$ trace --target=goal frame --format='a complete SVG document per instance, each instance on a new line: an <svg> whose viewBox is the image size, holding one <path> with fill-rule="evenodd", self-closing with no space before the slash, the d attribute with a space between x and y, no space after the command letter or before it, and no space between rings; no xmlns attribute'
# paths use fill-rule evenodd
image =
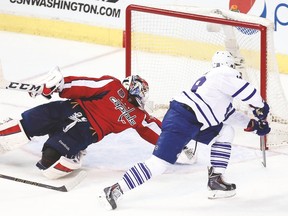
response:
<svg viewBox="0 0 288 216"><path fill-rule="evenodd" d="M261 48L260 57L260 94L265 101L267 98L267 27L263 25L256 23L251 23L240 21L202 15L189 13L170 10L153 7L143 6L134 4L130 4L126 9L125 32L125 55L126 77L132 75L132 60L131 62L132 54L132 31L131 26L132 22L132 12L135 11L147 13L151 13L159 15L167 16L185 19L189 19L216 24L228 25L233 26L246 28L255 29L260 32L260 40L259 44ZM268 149L266 140L266 136L260 136L260 148L263 153L264 166L266 166L266 161L265 150Z"/></svg>
<svg viewBox="0 0 288 216"><path fill-rule="evenodd" d="M176 11L151 7L137 5L131 4L126 9L125 32L125 49L126 77L132 75L131 66L132 62L131 61L131 50L132 52L131 41L132 37L131 36L132 31L131 30L131 25L132 11L136 11L150 13L167 16L171 16L179 18L190 19L206 22L210 22L216 24L235 26L239 27L256 29L260 31L260 44L261 48L260 59L260 71L261 75L260 82L260 94L265 101L267 96L266 90L267 80L267 63L266 59L267 53L267 27L260 24L251 23L232 20L228 20L215 17L211 17L207 16Z"/></svg>

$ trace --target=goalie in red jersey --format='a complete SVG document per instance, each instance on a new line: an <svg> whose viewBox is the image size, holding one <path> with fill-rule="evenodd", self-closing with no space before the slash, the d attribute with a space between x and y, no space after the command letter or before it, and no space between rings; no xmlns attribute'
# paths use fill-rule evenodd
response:
<svg viewBox="0 0 288 216"><path fill-rule="evenodd" d="M111 133L119 133L129 128L135 129L143 139L152 144L156 144L158 138L161 130L161 121L149 115L144 109L144 105L149 93L149 88L148 84L144 79L137 75L130 76L121 81L111 76L103 76L99 78L95 78L78 76L71 76L63 77L58 67L48 73L43 86L42 96L50 98L53 93L58 93L60 97L67 99L55 101L34 107L22 113L22 120L10 120L0 125L0 154L22 146L35 136L50 135L42 147L42 158L36 165L48 179L56 179L64 176L81 167L81 161L87 147L92 144L100 141L105 136ZM29 94L36 97L38 94Z"/></svg>

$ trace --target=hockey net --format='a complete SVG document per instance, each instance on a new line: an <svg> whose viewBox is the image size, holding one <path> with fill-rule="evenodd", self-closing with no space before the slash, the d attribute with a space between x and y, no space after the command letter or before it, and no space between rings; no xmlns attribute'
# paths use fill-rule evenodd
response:
<svg viewBox="0 0 288 216"><path fill-rule="evenodd" d="M163 117L169 105L169 101L184 88L189 88L199 76L210 70L212 55L218 50L228 50L235 56L245 58L245 70L242 70L243 78L247 80L260 90L262 97L266 99L270 107L271 112L268 118L272 129L266 140L268 147L287 145L288 137L288 116L287 112L288 104L281 85L279 72L274 50L273 37L274 28L273 23L266 19L258 17L226 10L176 6L156 8L132 5L127 8L126 15L126 75L138 74L148 81L150 88L149 101L147 107L148 111L159 118ZM251 115L251 109L242 102L235 102L236 108Z"/></svg>

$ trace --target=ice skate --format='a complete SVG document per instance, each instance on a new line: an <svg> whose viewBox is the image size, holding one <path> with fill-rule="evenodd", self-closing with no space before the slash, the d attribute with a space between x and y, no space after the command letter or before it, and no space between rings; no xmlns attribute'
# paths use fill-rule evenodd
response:
<svg viewBox="0 0 288 216"><path fill-rule="evenodd" d="M116 205L117 200L121 197L123 193L119 184L117 183L109 187L104 188L104 189L98 197L101 204L105 209L109 210L113 210L117 208L117 203Z"/></svg>
<svg viewBox="0 0 288 216"><path fill-rule="evenodd" d="M221 173L214 173L214 171L213 167L208 168L208 189L209 193L208 198L211 199L226 198L235 196L236 192L236 185L232 183L228 183L223 180L223 177Z"/></svg>

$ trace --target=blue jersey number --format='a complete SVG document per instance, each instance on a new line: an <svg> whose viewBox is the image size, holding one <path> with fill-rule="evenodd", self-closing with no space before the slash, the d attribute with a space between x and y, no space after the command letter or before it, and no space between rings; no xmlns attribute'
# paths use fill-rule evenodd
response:
<svg viewBox="0 0 288 216"><path fill-rule="evenodd" d="M199 86L200 88L201 84L202 86L205 81L206 81L206 77L204 76L200 78L194 83L194 84L191 89L192 92L196 92Z"/></svg>

